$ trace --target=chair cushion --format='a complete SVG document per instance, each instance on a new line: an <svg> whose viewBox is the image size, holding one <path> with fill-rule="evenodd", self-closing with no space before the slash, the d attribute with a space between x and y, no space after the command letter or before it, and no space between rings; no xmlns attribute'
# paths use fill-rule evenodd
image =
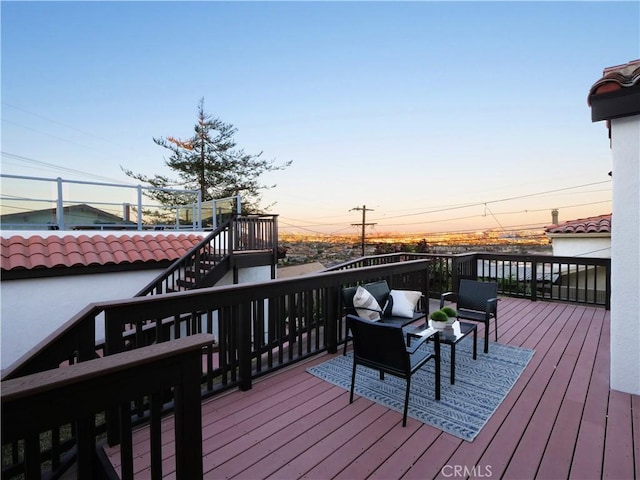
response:
<svg viewBox="0 0 640 480"><path fill-rule="evenodd" d="M361 286L358 286L355 294L353 298L353 304L359 317L372 321L380 320L381 316L380 315L381 310L380 306L373 295L367 290Z"/></svg>
<svg viewBox="0 0 640 480"><path fill-rule="evenodd" d="M422 295L422 293L418 291L404 290L391 290L389 296L392 300L392 304L391 315L406 318L413 318L416 306Z"/></svg>

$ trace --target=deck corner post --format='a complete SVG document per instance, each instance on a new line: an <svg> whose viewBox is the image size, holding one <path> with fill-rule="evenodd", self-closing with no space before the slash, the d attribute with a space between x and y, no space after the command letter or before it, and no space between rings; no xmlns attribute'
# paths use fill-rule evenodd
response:
<svg viewBox="0 0 640 480"><path fill-rule="evenodd" d="M183 356L181 363L182 373L184 383L177 388L175 397L176 411L175 415L176 421L175 437L176 443L176 480L186 480L203 478L202 419L200 382L201 372L201 353L192 351Z"/></svg>

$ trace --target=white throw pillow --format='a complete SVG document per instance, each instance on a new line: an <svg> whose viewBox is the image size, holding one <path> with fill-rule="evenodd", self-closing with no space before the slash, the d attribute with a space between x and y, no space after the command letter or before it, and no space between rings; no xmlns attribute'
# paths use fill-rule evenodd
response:
<svg viewBox="0 0 640 480"><path fill-rule="evenodd" d="M392 315L407 318L412 318L417 304L423 294L419 291L401 290L391 290L389 294L392 299Z"/></svg>
<svg viewBox="0 0 640 480"><path fill-rule="evenodd" d="M353 299L353 304L358 315L359 316L368 320L375 321L379 320L381 308L374 296L364 288L360 286L358 286Z"/></svg>

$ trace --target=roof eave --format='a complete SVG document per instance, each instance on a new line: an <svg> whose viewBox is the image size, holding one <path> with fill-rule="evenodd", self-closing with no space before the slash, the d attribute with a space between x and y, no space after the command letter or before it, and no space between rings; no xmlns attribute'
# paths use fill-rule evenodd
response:
<svg viewBox="0 0 640 480"><path fill-rule="evenodd" d="M581 238L583 239L587 237L590 238L611 238L611 232L594 232L574 233L576 232L568 233L555 233L545 232L546 236L553 238L563 238L567 239L572 238Z"/></svg>
<svg viewBox="0 0 640 480"><path fill-rule="evenodd" d="M640 115L640 86L629 88L623 88L610 92L593 95L589 97L589 102L591 106L591 110L592 122L607 120L637 115Z"/></svg>

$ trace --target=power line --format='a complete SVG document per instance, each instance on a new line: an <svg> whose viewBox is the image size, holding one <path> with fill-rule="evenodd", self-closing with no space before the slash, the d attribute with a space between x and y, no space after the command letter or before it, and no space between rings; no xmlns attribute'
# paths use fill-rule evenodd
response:
<svg viewBox="0 0 640 480"><path fill-rule="evenodd" d="M46 162L23 156L10 153L1 150L0 154L4 157L23 162L50 168L56 171L58 171L91 177L97 179L105 180L117 183L126 183L120 180L114 179L93 174L79 170L66 167ZM127 183L129 185L134 185L131 183Z"/></svg>
<svg viewBox="0 0 640 480"><path fill-rule="evenodd" d="M596 182L592 183L557 189L541 192L528 194L481 202L471 203L447 207L434 210L420 212L394 216L395 217L386 217L387 219L408 217L411 216L416 216L426 214L443 212L477 206L486 206L487 204L504 202L553 193L590 186L603 184L606 183L611 183L609 179L606 181Z"/></svg>

